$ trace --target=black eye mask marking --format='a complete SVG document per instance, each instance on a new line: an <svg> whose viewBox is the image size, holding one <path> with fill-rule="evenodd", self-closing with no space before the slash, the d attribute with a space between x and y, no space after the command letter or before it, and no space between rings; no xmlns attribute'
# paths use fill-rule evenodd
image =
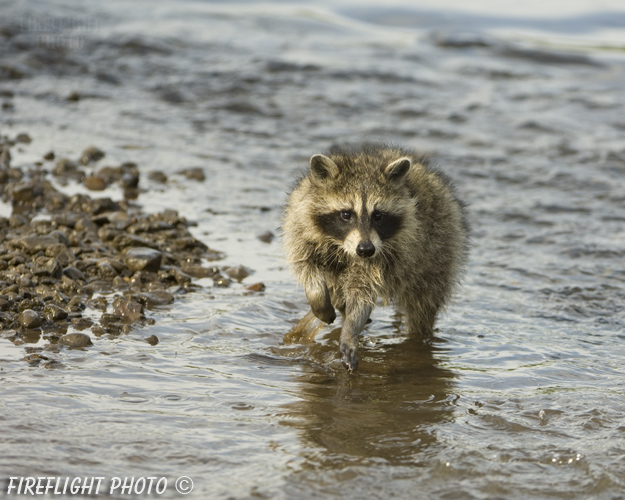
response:
<svg viewBox="0 0 625 500"><path fill-rule="evenodd" d="M392 238L401 228L402 224L402 219L400 216L375 210L371 217L371 226L377 233L381 240Z"/></svg>
<svg viewBox="0 0 625 500"><path fill-rule="evenodd" d="M315 216L315 223L324 233L337 239L343 241L354 227L356 219L356 215L350 210L342 210L328 213Z"/></svg>
<svg viewBox="0 0 625 500"><path fill-rule="evenodd" d="M391 238L401 229L402 223L402 217L397 215L375 210L370 216L365 212L359 221L356 214L350 210L342 210L315 216L315 224L326 234L343 242L351 230L358 227L363 237L369 233L369 228L374 229L382 240Z"/></svg>

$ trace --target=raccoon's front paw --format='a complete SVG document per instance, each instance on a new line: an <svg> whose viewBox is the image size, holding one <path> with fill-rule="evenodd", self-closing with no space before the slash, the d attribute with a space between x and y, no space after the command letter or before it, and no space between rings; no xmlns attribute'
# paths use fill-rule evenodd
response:
<svg viewBox="0 0 625 500"><path fill-rule="evenodd" d="M347 370L351 373L357 370L358 366L358 352L357 347L352 347L345 343L341 343L340 347L340 351L342 355L342 361Z"/></svg>
<svg viewBox="0 0 625 500"><path fill-rule="evenodd" d="M336 318L336 313L333 307L317 309L312 309L314 315L321 320L328 324L330 324L334 322Z"/></svg>

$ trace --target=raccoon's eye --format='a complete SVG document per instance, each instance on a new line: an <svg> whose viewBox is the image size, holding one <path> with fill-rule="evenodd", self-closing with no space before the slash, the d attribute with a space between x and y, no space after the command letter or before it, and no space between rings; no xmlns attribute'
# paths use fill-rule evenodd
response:
<svg viewBox="0 0 625 500"><path fill-rule="evenodd" d="M375 222L380 222L384 219L385 215L383 212L375 211L372 215L372 220Z"/></svg>
<svg viewBox="0 0 625 500"><path fill-rule="evenodd" d="M350 221L352 218L352 212L348 210L344 210L340 212L340 216L342 220L346 221Z"/></svg>

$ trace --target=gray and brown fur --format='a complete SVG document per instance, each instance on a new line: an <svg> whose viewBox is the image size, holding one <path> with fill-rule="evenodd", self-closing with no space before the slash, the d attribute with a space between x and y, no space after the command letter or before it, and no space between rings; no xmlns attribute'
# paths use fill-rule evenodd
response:
<svg viewBox="0 0 625 500"><path fill-rule="evenodd" d="M408 330L413 334L426 337L432 334L437 313L449 300L466 260L468 245L468 230L463 203L459 201L449 180L408 149L382 146L367 146L353 150L333 150L325 155L312 155L310 169L298 182L288 199L283 226L287 259L304 289L314 315L326 323L332 323L336 317L335 308L341 313L343 319L340 344L343 361L350 371L358 367L358 340L379 296L386 303L391 301L404 315Z"/></svg>

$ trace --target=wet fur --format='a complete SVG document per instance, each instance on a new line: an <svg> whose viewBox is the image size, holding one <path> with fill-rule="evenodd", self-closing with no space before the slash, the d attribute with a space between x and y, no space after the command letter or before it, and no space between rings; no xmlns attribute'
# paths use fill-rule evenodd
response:
<svg viewBox="0 0 625 500"><path fill-rule="evenodd" d="M340 347L344 362L351 371L357 368L358 337L367 322L378 297L393 304L404 314L408 330L413 334L426 337L432 334L437 313L449 300L466 260L468 245L468 230L464 205L458 199L448 178L409 149L381 146L365 146L354 150L334 149L323 155L312 155L310 169L297 183L289 197L283 222L284 242L288 261L304 289L314 315L326 323L332 323L336 317L335 308L343 317ZM357 252L371 251L371 244L374 248L373 256L363 257ZM344 221L342 212L353 211L350 220ZM382 217L382 222L375 222L375 217Z"/></svg>

